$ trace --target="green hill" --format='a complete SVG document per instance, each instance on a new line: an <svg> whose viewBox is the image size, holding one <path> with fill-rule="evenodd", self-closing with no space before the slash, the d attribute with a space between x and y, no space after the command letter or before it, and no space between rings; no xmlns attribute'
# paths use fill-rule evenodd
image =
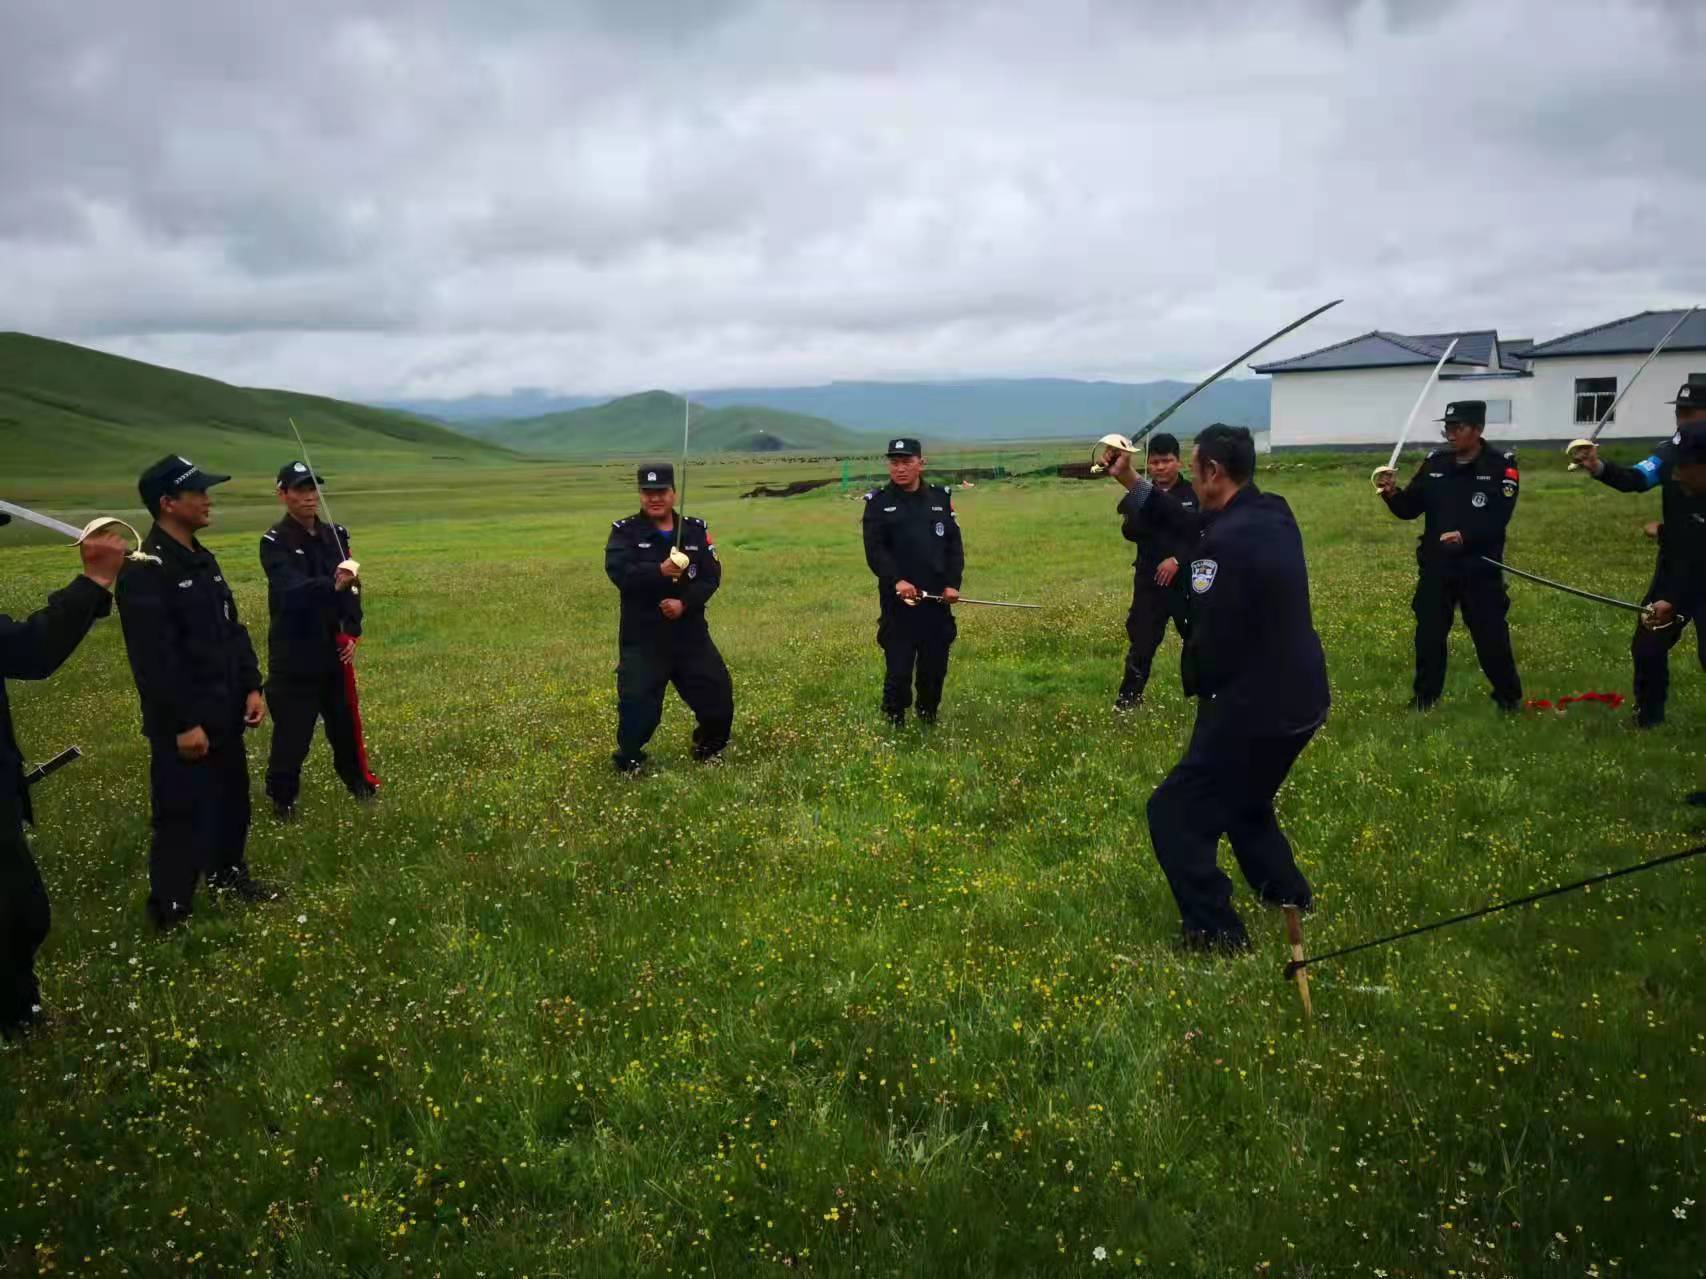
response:
<svg viewBox="0 0 1706 1279"><path fill-rule="evenodd" d="M552 456L672 454L680 450L684 402L680 396L656 390L620 398L596 407L465 427L480 437L523 452ZM821 418L761 407L736 405L713 410L694 403L691 413L693 450L702 453L744 453L789 452L848 453L870 451L875 440Z"/></svg>
<svg viewBox="0 0 1706 1279"><path fill-rule="evenodd" d="M311 395L268 389L249 389L65 343L18 333L0 333L0 475L132 476L164 453L181 453L216 471L269 473L298 453L286 419L294 418L319 466L331 470L358 458L365 468L376 462L514 462L508 451L410 415Z"/></svg>

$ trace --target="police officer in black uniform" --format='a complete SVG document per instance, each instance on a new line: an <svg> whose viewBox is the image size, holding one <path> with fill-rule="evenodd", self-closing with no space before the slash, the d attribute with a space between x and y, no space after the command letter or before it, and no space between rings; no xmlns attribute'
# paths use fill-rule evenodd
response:
<svg viewBox="0 0 1706 1279"><path fill-rule="evenodd" d="M1146 471L1154 492L1138 504L1129 490L1119 507L1123 536L1137 545L1132 601L1125 624L1129 645L1115 707L1121 711L1142 703L1153 660L1170 620L1183 641L1186 622L1186 577L1180 566L1189 563L1200 531L1197 497L1190 483L1180 476L1179 441L1170 433L1157 433L1148 442ZM1132 474L1130 455L1115 453L1107 472L1123 485Z"/></svg>
<svg viewBox="0 0 1706 1279"><path fill-rule="evenodd" d="M47 679L67 660L97 619L111 613L111 590L123 563L126 547L114 534L90 536L79 545L84 572L63 589L50 596L45 607L21 622L0 614L0 1037L10 1038L40 1021L40 991L34 969L34 958L50 927L50 900L24 835L24 825L34 821L22 756L14 731L5 685L5 679ZM9 522L10 516L0 511L0 526Z"/></svg>
<svg viewBox="0 0 1706 1279"><path fill-rule="evenodd" d="M274 724L265 786L277 818L290 820L300 790L301 768L310 747L316 720L323 720L337 775L357 800L369 800L377 789L366 771L342 666L353 662L356 644L362 634L361 585L354 574L341 567L350 557L348 530L319 520L319 481L304 462L287 463L277 475L277 492L288 514L260 538L260 562L268 580L269 628L269 664L266 699Z"/></svg>
<svg viewBox="0 0 1706 1279"><path fill-rule="evenodd" d="M1300 531L1285 500L1255 488L1255 444L1248 429L1214 423L1197 436L1191 465L1202 513L1202 535L1188 568L1188 620L1183 667L1187 694L1199 699L1195 727L1185 754L1147 802L1152 844L1180 909L1185 947L1230 952L1249 947L1244 925L1231 903L1232 882L1217 866L1218 842L1226 834L1244 877L1264 903L1312 907L1312 892L1277 821L1273 799L1296 759L1326 718L1330 702L1323 650L1312 621L1307 573ZM1147 480L1140 476L1130 499L1142 506Z"/></svg>
<svg viewBox="0 0 1706 1279"><path fill-rule="evenodd" d="M1706 632L1700 625L1706 605L1706 489L1700 464L1706 457L1706 374L1693 374L1674 399L1676 433L1635 467L1624 467L1600 458L1594 445L1572 451L1572 457L1599 481L1620 492L1639 493L1662 486L1662 522L1652 531L1660 543L1654 577L1644 601L1654 610L1650 620L1638 625L1632 642L1637 726L1645 728L1663 724L1669 683L1668 658L1689 622L1694 620L1697 651L1702 667L1706 670Z"/></svg>
<svg viewBox="0 0 1706 1279"><path fill-rule="evenodd" d="M1517 502L1519 477L1515 453L1489 448L1484 442L1485 401L1460 401L1448 404L1442 423L1450 447L1430 454L1407 487L1399 491L1390 470L1378 475L1379 493L1394 516L1405 520L1426 517L1417 552L1420 574L1414 598L1416 669L1411 706L1429 710L1442 695L1447 663L1447 637L1459 607L1496 704L1506 712L1521 709L1522 688L1511 646L1507 615L1510 602L1501 571L1481 557L1502 560L1506 529Z"/></svg>
<svg viewBox="0 0 1706 1279"><path fill-rule="evenodd" d="M646 758L645 748L660 722L666 686L672 684L697 718L691 754L701 762L719 756L729 741L734 713L732 685L727 668L710 635L704 610L721 581L720 562L706 524L699 518L681 516L675 509L674 469L669 463L653 463L638 468L641 511L615 522L605 550L605 573L621 592L619 639L617 748L612 761L620 772L638 772ZM687 562L684 566L670 557L678 547Z"/></svg>
<svg viewBox="0 0 1706 1279"><path fill-rule="evenodd" d="M921 722L936 722L952 644L958 632L949 604L958 598L964 565L961 535L948 489L922 483L925 457L919 439L905 437L892 440L887 451L890 484L866 493L862 535L868 566L878 579L879 613L877 641L886 656L882 711L894 726L903 724L907 708L913 704L913 684L916 677L916 713ZM945 603L920 600L921 593L940 597Z"/></svg>
<svg viewBox="0 0 1706 1279"><path fill-rule="evenodd" d="M281 890L252 876L244 854L251 813L244 730L258 726L266 716L261 676L249 636L217 560L195 537L212 519L208 489L231 478L206 472L180 456L167 456L143 472L137 489L155 521L141 548L159 562L129 564L119 578L116 595L130 662L141 703L143 733L150 741L152 826L148 912L157 929L166 933L190 917L197 879L205 876L210 887L248 902L276 899Z"/></svg>

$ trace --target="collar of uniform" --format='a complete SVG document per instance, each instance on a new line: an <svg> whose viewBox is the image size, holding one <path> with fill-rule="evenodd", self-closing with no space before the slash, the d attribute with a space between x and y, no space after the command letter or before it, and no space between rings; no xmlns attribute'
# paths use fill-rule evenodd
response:
<svg viewBox="0 0 1706 1279"><path fill-rule="evenodd" d="M292 517L286 516L275 525L272 531L293 542L305 543L322 539L331 526L317 517L312 531L306 529Z"/></svg>
<svg viewBox="0 0 1706 1279"><path fill-rule="evenodd" d="M1249 504L1261 496L1260 489L1252 482L1240 487L1220 510L1216 513L1223 516L1242 505Z"/></svg>
<svg viewBox="0 0 1706 1279"><path fill-rule="evenodd" d="M160 557L164 563L174 562L194 566L212 557L198 541L193 539L193 547L186 547L161 528L157 522L152 525L144 542L145 550Z"/></svg>
<svg viewBox="0 0 1706 1279"><path fill-rule="evenodd" d="M917 489L909 492L891 480L886 487L887 492L903 500L915 500L928 494L932 486L922 481Z"/></svg>

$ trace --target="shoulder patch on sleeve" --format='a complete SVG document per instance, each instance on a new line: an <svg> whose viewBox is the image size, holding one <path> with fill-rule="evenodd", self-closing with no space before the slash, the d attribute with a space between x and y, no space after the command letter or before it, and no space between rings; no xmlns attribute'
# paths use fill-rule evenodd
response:
<svg viewBox="0 0 1706 1279"><path fill-rule="evenodd" d="M276 533L271 531L270 531L262 535L262 540L269 542L276 541Z"/></svg>
<svg viewBox="0 0 1706 1279"><path fill-rule="evenodd" d="M878 490L873 489L866 492L863 496L863 500L870 502L877 496Z"/></svg>

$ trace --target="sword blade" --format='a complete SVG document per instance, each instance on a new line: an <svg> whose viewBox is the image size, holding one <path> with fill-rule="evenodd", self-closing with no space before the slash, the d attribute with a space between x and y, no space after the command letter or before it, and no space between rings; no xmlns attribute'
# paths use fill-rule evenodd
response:
<svg viewBox="0 0 1706 1279"><path fill-rule="evenodd" d="M1040 609L1044 606L1034 604L997 601L961 597L949 602L945 597L921 592L920 598L930 602L949 604L960 604L1027 609Z"/></svg>
<svg viewBox="0 0 1706 1279"><path fill-rule="evenodd" d="M1508 573L1577 597L1645 615L1651 611L1648 607L1579 589L1506 564L1487 556L1480 556L1482 560Z"/></svg>
<svg viewBox="0 0 1706 1279"><path fill-rule="evenodd" d="M1448 346L1425 383L1407 419L1395 445L1387 466L1388 470L1395 469L1399 457L1417 416L1430 391L1437 380L1441 370L1454 352L1459 340L1455 337Z"/></svg>
<svg viewBox="0 0 1706 1279"><path fill-rule="evenodd" d="M293 419L286 417L296 439L303 457L303 461L308 467L319 500L320 510L324 512L326 521L333 529L335 542L341 550L346 561L352 558L347 544L337 532L338 527L318 478L318 474L309 456L302 436Z"/></svg>
<svg viewBox="0 0 1706 1279"><path fill-rule="evenodd" d="M80 747L72 746L26 773L24 779L26 786L32 786L59 769L81 757Z"/></svg>
<svg viewBox="0 0 1706 1279"><path fill-rule="evenodd" d="M1691 306L1675 324L1665 334L1615 397L1588 437L1589 441L1595 441L1613 416L1618 405L1648 366L1661 352L1675 334L1682 326L1697 310L1698 306Z"/></svg>
<svg viewBox="0 0 1706 1279"><path fill-rule="evenodd" d="M1154 417L1139 431L1131 437L1133 443L1140 442L1152 431L1192 398L1239 364L1247 360L1275 341L1341 303L1344 299L1338 299L1315 309L1276 332L1226 364L1193 387Z"/></svg>
<svg viewBox="0 0 1706 1279"><path fill-rule="evenodd" d="M60 533L69 537L75 542L81 542L83 534L82 530L64 522L8 501L0 500L0 510L24 520Z"/></svg>

